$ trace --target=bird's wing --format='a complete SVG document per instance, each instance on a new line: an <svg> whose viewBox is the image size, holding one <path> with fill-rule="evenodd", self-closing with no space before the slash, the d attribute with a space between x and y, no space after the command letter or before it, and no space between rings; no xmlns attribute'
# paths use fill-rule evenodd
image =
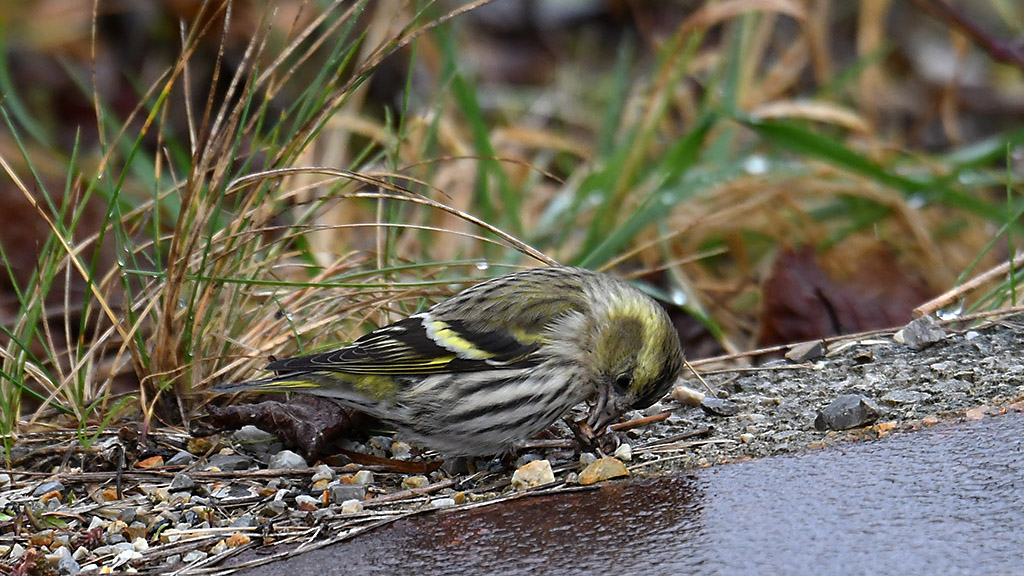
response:
<svg viewBox="0 0 1024 576"><path fill-rule="evenodd" d="M321 353L273 361L265 368L282 374L301 371L331 371L360 374L406 375L474 371L513 367L526 367L539 361L533 353L542 345L540 339L518 338L504 327L485 330L458 319L442 320L434 318L428 313L421 313L366 334L349 346Z"/></svg>
<svg viewBox="0 0 1024 576"><path fill-rule="evenodd" d="M476 285L426 311L368 333L347 347L317 354L274 361L266 367L281 374L304 371L331 371L358 374L407 375L478 371L502 368L531 366L541 362L538 352L549 338L548 328L568 314L582 312L588 307L581 283L593 274L583 270L559 268L537 268L509 276L496 278Z"/></svg>

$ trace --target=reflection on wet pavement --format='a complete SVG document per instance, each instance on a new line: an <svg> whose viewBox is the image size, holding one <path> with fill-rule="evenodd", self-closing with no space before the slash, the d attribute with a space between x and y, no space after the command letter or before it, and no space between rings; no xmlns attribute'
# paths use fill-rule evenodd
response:
<svg viewBox="0 0 1024 576"><path fill-rule="evenodd" d="M1011 414L982 421L948 425L873 442L849 444L817 452L726 465L671 477L609 484L596 491L521 500L465 512L451 511L404 520L351 541L255 569L246 574L422 573L501 574L613 573L618 574L838 574L971 573L1024 574L1021 552L1024 548L1024 415Z"/></svg>

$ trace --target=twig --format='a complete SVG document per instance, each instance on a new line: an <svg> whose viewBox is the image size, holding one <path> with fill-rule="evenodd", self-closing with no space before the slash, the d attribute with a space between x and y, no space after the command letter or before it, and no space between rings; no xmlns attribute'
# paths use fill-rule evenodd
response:
<svg viewBox="0 0 1024 576"><path fill-rule="evenodd" d="M981 285L990 281L996 277L1007 274L1011 268L1015 270L1024 265L1024 253L1016 255L1012 262L1008 261L978 275L970 280L919 306L913 310L915 316L929 315L950 305Z"/></svg>
<svg viewBox="0 0 1024 576"><path fill-rule="evenodd" d="M654 415L625 422L616 423L609 426L612 431L622 431L642 426L667 419L673 413L670 411L665 411Z"/></svg>

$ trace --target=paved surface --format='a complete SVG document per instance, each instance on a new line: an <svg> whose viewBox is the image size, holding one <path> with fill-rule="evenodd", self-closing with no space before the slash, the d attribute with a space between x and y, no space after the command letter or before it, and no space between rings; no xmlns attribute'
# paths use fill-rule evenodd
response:
<svg viewBox="0 0 1024 576"><path fill-rule="evenodd" d="M523 500L475 511L432 514L403 521L351 541L251 570L247 574L302 575L398 573L521 574L598 573L633 574L666 573L709 574L980 574L1024 574L1020 553L1024 543L1024 414L1011 414L975 421L949 424L869 442L845 444L817 451L726 465L668 477L611 484L593 492Z"/></svg>

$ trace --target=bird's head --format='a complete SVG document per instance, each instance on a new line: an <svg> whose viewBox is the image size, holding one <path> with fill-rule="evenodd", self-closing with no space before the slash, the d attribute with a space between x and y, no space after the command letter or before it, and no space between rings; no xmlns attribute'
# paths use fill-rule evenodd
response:
<svg viewBox="0 0 1024 576"><path fill-rule="evenodd" d="M683 354L677 333L667 313L658 303L635 288L623 283L593 300L595 321L591 354L596 371L597 399L587 422L598 433L627 410L647 408L666 394L680 374L683 364Z"/></svg>

